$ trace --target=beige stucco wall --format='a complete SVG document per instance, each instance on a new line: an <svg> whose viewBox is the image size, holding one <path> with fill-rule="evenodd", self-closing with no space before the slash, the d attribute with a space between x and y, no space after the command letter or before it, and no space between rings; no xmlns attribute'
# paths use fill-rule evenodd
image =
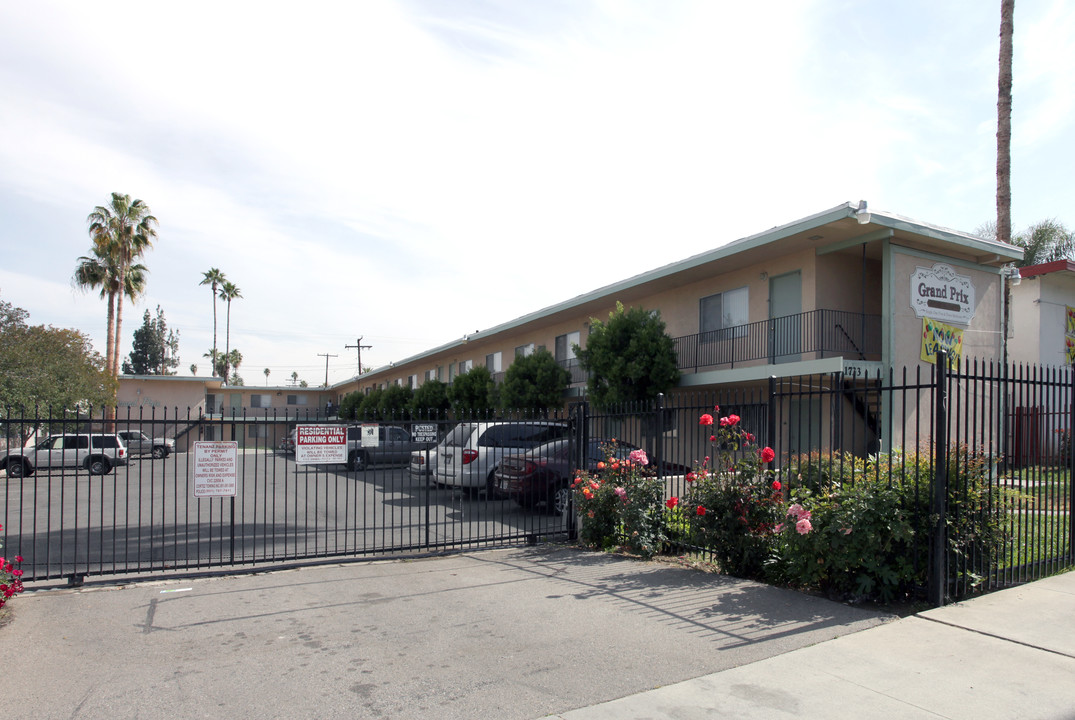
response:
<svg viewBox="0 0 1075 720"><path fill-rule="evenodd" d="M197 417L204 413L206 396L207 391L220 386L220 381L204 378L172 376L139 376L131 377L121 377L117 394L117 404L122 415L126 416L128 408L131 417L160 417L166 412L171 418L177 413L184 418L189 411L191 417Z"/></svg>
<svg viewBox="0 0 1075 720"><path fill-rule="evenodd" d="M930 366L921 360L922 318L916 316L911 304L911 278L918 267L930 268L939 263L951 265L958 274L970 277L975 293L974 313L969 324L946 322L951 326L963 329L963 358L1000 362L1002 353L1001 336L1001 280L998 273L948 259L924 257L920 254L907 253L897 246L892 249L892 288L891 363L894 368Z"/></svg>

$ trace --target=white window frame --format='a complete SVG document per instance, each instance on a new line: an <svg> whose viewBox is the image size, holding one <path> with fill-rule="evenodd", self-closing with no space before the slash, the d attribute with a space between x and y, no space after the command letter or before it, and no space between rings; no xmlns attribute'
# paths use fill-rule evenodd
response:
<svg viewBox="0 0 1075 720"><path fill-rule="evenodd" d="M709 342L744 337L748 334L749 314L749 290L748 285L700 298L699 303L699 332L702 342ZM712 307L719 303L719 310L714 318Z"/></svg>

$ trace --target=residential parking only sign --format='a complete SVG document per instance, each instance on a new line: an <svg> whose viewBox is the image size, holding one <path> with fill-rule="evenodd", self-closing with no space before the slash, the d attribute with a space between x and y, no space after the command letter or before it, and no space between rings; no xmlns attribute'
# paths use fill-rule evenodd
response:
<svg viewBox="0 0 1075 720"><path fill-rule="evenodd" d="M295 447L296 463L303 464L341 464L346 462L347 446L347 430L345 426L311 425L299 425L296 429L296 440Z"/></svg>
<svg viewBox="0 0 1075 720"><path fill-rule="evenodd" d="M237 451L238 443L234 441L196 441L194 445L194 497L232 497L236 495L238 472Z"/></svg>

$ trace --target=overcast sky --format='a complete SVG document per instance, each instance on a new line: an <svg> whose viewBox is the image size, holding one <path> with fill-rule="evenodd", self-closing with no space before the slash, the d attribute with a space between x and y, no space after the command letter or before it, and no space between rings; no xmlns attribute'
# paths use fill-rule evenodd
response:
<svg viewBox="0 0 1075 720"><path fill-rule="evenodd" d="M195 362L205 376L212 339L212 296L199 282L210 267L220 268L244 295L232 304L231 344L245 356L240 372L248 385L284 384L294 372L314 386L328 377L333 384L356 374L355 341L363 336L363 366L384 365L644 271L849 201L967 232L995 218L995 138L999 0L808 0L749 3L673 0L365 0L361 2L37 1L0 4L0 298L30 311L30 322L82 329L104 351L105 301L71 288L78 256L89 253L86 216L115 190L145 200L160 222L159 239L143 260L150 270L146 297L124 308L123 353L145 310L160 306L180 337L181 373ZM1013 223L1016 229L1050 217L1075 227L1075 4L1064 0L1019 1L1016 10L1013 131Z"/></svg>

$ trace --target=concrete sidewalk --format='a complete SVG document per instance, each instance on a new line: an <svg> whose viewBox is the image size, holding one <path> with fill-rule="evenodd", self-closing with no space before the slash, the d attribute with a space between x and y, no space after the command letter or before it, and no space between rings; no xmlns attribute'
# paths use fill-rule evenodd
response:
<svg viewBox="0 0 1075 720"><path fill-rule="evenodd" d="M971 720L1024 718L1075 719L1075 571L1069 573L920 614L761 661L640 694L558 715L562 720L640 720L644 718L819 718L964 718Z"/></svg>

